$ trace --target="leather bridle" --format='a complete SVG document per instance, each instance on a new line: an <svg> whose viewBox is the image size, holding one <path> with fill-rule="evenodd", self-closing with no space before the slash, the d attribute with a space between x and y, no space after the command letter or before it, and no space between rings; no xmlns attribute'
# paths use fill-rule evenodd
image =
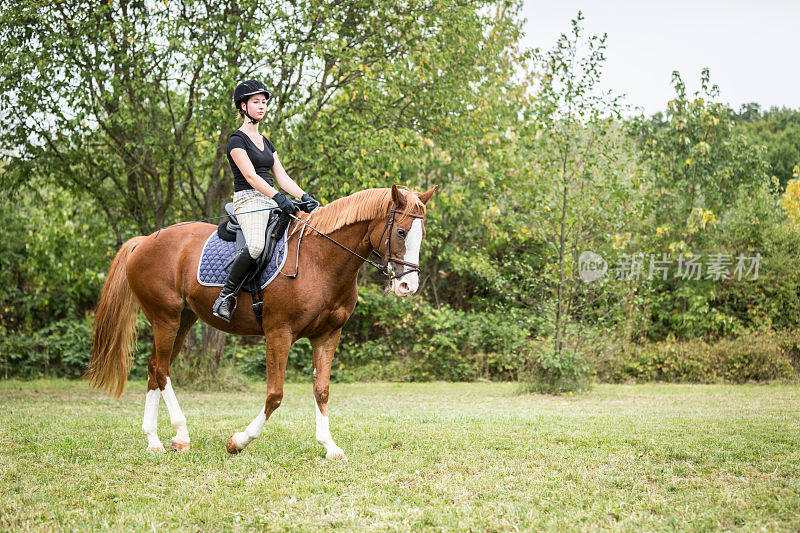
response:
<svg viewBox="0 0 800 533"><path fill-rule="evenodd" d="M388 234L386 240L386 248L385 259L375 248L370 253L377 255L381 259L381 263L377 263L361 255L344 245L307 223L307 221L292 214L288 215L298 221L298 227L301 225L308 227L323 237L361 259L381 272L392 280L399 279L408 274L415 272L420 272L419 264L408 262L403 259L397 258L391 256L391 235L395 220L395 213L399 213L412 218L424 219L423 215L404 213L392 207L379 239L379 246L388 228ZM294 275L286 274L283 275L290 278L296 278L299 267L299 261L300 241L304 232L301 232L300 240L298 241L295 271ZM410 267L399 275L395 275L394 268L390 263L398 263Z"/></svg>
<svg viewBox="0 0 800 533"><path fill-rule="evenodd" d="M380 253L373 249L371 253L375 254L383 261L379 269L392 280L399 279L404 276L413 272L420 272L419 264L408 262L402 259L391 257L391 236L395 218L395 213L403 213L392 207L392 209L380 237L378 242L380 243L388 227L388 235L386 239L386 247L385 260L381 257ZM395 275L394 269L389 263L398 263L411 268L409 268L399 275ZM405 216L413 218L423 219L424 215L405 213Z"/></svg>

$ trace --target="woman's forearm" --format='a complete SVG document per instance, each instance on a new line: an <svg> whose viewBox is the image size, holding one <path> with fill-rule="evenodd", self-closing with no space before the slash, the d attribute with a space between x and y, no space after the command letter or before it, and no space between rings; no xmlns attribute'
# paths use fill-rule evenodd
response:
<svg viewBox="0 0 800 533"><path fill-rule="evenodd" d="M305 192L298 186L294 180L287 175L276 175L276 180L281 188L282 189L296 198L300 199Z"/></svg>
<svg viewBox="0 0 800 533"><path fill-rule="evenodd" d="M271 198L278 192L275 188L269 185L262 177L254 173L250 175L244 174L246 180L254 189Z"/></svg>

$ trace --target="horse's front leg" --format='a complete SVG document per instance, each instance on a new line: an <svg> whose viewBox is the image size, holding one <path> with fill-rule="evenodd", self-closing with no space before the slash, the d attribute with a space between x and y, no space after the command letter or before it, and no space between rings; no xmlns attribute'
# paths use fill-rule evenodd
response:
<svg viewBox="0 0 800 533"><path fill-rule="evenodd" d="M325 336L311 339L312 347L312 356L314 371L314 391L316 418L316 428L315 437L318 443L326 449L326 459L340 458L347 460L344 452L334 441L331 435L329 426L328 409L330 374L332 360L340 339L341 329L337 329Z"/></svg>
<svg viewBox="0 0 800 533"><path fill-rule="evenodd" d="M266 359L267 381L268 386L265 407L247 427L244 431L233 434L226 442L226 448L229 453L234 454L239 453L253 440L259 436L262 431L266 421L279 406L282 400L284 380L289 351L292 343L292 336L290 332L279 330L265 332L266 344Z"/></svg>

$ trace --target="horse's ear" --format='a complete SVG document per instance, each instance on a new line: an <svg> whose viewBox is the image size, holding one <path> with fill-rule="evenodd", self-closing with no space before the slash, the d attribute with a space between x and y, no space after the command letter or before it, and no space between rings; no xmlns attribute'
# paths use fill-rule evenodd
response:
<svg viewBox="0 0 800 533"><path fill-rule="evenodd" d="M401 210L405 207L406 199L402 192L397 188L395 184L393 184L391 189L392 199L395 205L395 209Z"/></svg>
<svg viewBox="0 0 800 533"><path fill-rule="evenodd" d="M420 201L424 204L428 204L427 203L434 193L438 187L438 185L434 185L434 187L419 196Z"/></svg>

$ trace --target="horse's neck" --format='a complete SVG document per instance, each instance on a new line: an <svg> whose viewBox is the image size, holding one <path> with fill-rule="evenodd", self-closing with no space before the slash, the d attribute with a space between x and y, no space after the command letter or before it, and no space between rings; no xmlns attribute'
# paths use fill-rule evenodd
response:
<svg viewBox="0 0 800 533"><path fill-rule="evenodd" d="M333 274L341 280L348 280L355 277L364 260L331 242L324 237L309 229L305 237L313 235L313 239L317 244L313 247L318 251L316 258L321 268ZM371 253L372 249L368 236L370 226L372 221L361 221L343 227L329 233L329 237L362 257L366 257Z"/></svg>

